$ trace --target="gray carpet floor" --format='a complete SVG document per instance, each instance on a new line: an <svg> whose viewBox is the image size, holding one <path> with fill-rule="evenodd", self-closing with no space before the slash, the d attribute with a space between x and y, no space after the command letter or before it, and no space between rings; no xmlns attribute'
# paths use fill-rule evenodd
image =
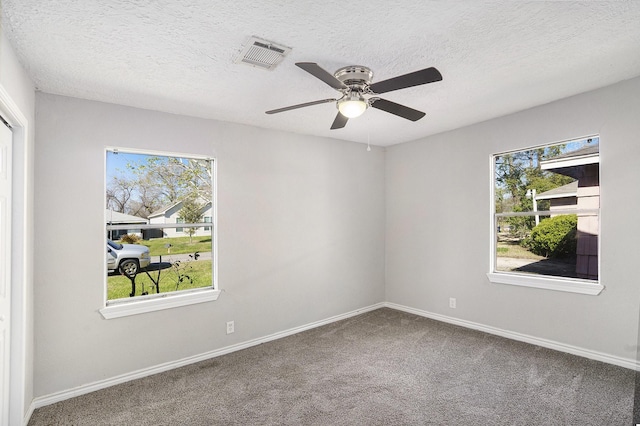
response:
<svg viewBox="0 0 640 426"><path fill-rule="evenodd" d="M34 413L28 425L420 425L632 425L635 374L630 370L385 308L241 351L105 389L38 409Z"/></svg>

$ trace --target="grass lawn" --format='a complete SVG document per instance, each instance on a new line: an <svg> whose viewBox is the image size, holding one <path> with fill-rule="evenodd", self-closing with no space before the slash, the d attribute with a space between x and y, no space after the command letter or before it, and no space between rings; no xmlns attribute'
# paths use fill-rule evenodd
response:
<svg viewBox="0 0 640 426"><path fill-rule="evenodd" d="M212 250L210 236L193 236L193 243L189 243L189 237L164 238L159 238L148 240L142 240L140 243L150 248L150 254L153 256L172 254L191 254L195 252L211 252ZM169 250L166 246L167 244L172 244Z"/></svg>
<svg viewBox="0 0 640 426"><path fill-rule="evenodd" d="M212 285L212 264L211 260L197 260L199 261L182 262L180 273L189 276L193 282L188 280L178 283L178 274L173 267L169 267L160 271L160 293L166 293L172 291L199 288L208 287ZM131 281L123 275L117 275L107 276L108 300L124 298L129 298L131 291ZM135 280L136 286L136 291L135 295L138 296L145 292L149 294L156 294L156 289L154 283L144 271L137 275ZM158 274L158 270L148 272L156 281ZM152 263L150 268L154 268ZM197 251L192 249L190 252Z"/></svg>
<svg viewBox="0 0 640 426"><path fill-rule="evenodd" d="M497 257L504 257L524 259L541 260L546 258L537 255L531 252L527 249L521 246L520 246L518 242L498 242L496 247L497 251Z"/></svg>

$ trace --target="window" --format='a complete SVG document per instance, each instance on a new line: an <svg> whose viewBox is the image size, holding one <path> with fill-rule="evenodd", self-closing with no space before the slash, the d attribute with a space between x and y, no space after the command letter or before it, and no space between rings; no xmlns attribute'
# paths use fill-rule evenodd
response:
<svg viewBox="0 0 640 426"><path fill-rule="evenodd" d="M489 278L492 282L519 285L588 294L599 294L602 289L599 278L600 157L598 136L584 138L518 151L495 154L492 159L493 178L492 199L492 254Z"/></svg>
<svg viewBox="0 0 640 426"><path fill-rule="evenodd" d="M215 166L214 159L190 155L144 152L134 150L106 149L106 240L105 307L100 311L106 319L217 299L218 294L216 281L217 269L215 210Z"/></svg>

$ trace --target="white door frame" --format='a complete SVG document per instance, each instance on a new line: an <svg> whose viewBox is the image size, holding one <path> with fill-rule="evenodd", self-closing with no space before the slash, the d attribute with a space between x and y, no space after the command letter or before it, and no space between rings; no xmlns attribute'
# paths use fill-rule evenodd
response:
<svg viewBox="0 0 640 426"><path fill-rule="evenodd" d="M26 118L4 87L0 84L0 113L12 128L13 136L12 216L12 239L11 304L10 332L11 344L11 369L9 403L9 424L14 425L22 425L29 418L32 407L25 413L27 406L26 396L27 384L27 326L33 322L27 320L27 283L32 282L32 254L33 246L32 211L32 177L31 148L29 142L30 127Z"/></svg>
<svg viewBox="0 0 640 426"><path fill-rule="evenodd" d="M12 156L13 134L10 128L4 122L0 124L0 236L0 350L0 393L2 397L0 412L0 424L9 425L10 388L11 372L11 357L10 353L11 329L11 291L12 285L11 268L12 250L13 246L11 242L13 233L11 217L12 211L12 177Z"/></svg>

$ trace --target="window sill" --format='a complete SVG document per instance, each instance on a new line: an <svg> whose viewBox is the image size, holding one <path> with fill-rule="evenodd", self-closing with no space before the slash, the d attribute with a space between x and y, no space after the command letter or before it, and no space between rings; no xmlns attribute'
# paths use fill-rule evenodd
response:
<svg viewBox="0 0 640 426"><path fill-rule="evenodd" d="M143 300L130 301L125 299L125 301L113 303L99 310L104 319L111 319L167 309L212 301L216 301L219 296L220 290L207 289L207 290L196 291L179 294L173 293L169 293L162 296Z"/></svg>
<svg viewBox="0 0 640 426"><path fill-rule="evenodd" d="M537 288L551 290L591 295L598 295L605 287L598 282L586 280L555 277L545 277L511 273L486 273L491 283L512 285Z"/></svg>

